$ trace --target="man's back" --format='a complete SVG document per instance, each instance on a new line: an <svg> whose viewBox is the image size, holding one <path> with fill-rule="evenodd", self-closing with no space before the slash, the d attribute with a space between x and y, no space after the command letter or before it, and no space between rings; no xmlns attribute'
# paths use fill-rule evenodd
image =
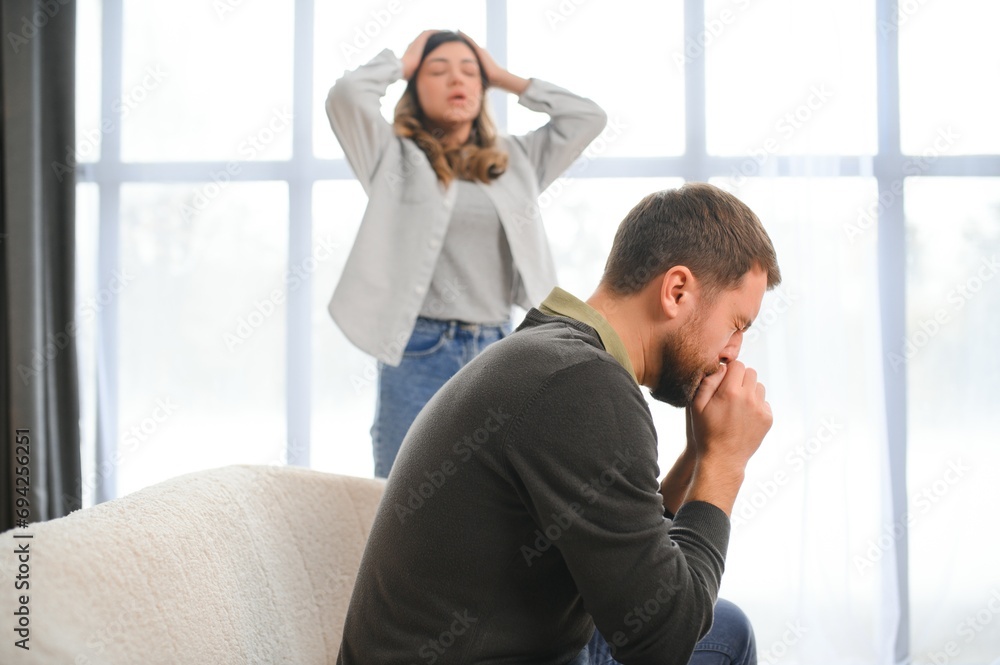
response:
<svg viewBox="0 0 1000 665"><path fill-rule="evenodd" d="M570 319L546 316L532 309L518 333L493 346L454 377L427 405L410 430L394 467L365 552L345 626L341 663L568 663L592 636L594 619L623 662L662 662L665 651L687 649L710 625L728 536L726 515L709 504L691 503L680 510L673 528L663 517L662 499L658 492L655 432L649 410L632 375L605 351L594 329Z"/></svg>

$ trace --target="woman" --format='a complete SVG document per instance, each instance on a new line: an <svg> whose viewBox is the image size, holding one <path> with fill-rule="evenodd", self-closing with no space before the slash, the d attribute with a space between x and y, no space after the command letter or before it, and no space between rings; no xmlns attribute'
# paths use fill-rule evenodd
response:
<svg viewBox="0 0 1000 665"><path fill-rule="evenodd" d="M376 476L387 477L403 438L420 409L451 376L489 344L509 334L512 304L527 308L543 300L555 282L555 271L536 202L538 195L570 165L605 127L606 115L596 104L551 84L514 75L498 65L489 54L463 33L427 30L420 34L399 58L386 49L368 63L345 75L331 88L326 105L331 126L369 199L357 237L329 306L329 312L351 342L378 359L378 394L372 433ZM550 115L547 125L523 136L498 136L484 96L489 85L518 95L522 106ZM380 100L389 85L401 77L409 81L390 126L380 114Z"/></svg>

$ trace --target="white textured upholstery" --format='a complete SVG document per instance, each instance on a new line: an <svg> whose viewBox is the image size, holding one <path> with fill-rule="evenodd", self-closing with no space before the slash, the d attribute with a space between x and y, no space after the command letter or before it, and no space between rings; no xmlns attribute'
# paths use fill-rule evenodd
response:
<svg viewBox="0 0 1000 665"><path fill-rule="evenodd" d="M383 481L335 475L290 467L232 466L181 476L63 518L0 534L0 663L91 664L285 663L298 665L335 662L347 606L363 550L383 487ZM16 647L15 615L19 594L29 595L29 652ZM17 592L14 585L19 566L15 548L29 543L30 590ZM32 533L32 539L14 539L15 534Z"/></svg>

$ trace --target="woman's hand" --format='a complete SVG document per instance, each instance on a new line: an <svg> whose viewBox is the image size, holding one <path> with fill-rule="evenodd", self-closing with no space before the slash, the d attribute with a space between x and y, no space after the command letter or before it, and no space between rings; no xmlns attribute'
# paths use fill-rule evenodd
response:
<svg viewBox="0 0 1000 665"><path fill-rule="evenodd" d="M484 70L485 77L490 85L520 95L527 88L528 80L515 75L498 65L489 53L481 47L466 33L459 31L459 34L472 44Z"/></svg>
<svg viewBox="0 0 1000 665"><path fill-rule="evenodd" d="M409 45L401 58L403 65L403 78L409 80L413 75L420 63L424 48L429 37L440 30L425 30L418 35Z"/></svg>

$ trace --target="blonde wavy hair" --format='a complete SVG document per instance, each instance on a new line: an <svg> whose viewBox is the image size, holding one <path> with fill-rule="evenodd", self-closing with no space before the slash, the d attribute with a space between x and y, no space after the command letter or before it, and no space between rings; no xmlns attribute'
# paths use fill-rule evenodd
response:
<svg viewBox="0 0 1000 665"><path fill-rule="evenodd" d="M446 149L439 139L438 133L429 130L425 123L425 117L417 96L415 83L419 65L396 106L393 125L396 135L413 140L425 153L439 180L447 186L453 179L472 180L487 183L503 174L508 166L508 154L497 147L498 132L489 109L485 78L483 82L483 95L479 113L473 122L468 141L460 146ZM427 46L420 63L438 45L444 41L461 41L467 44L475 54L475 48L455 32L454 37L442 35L445 39ZM483 68L480 62L480 73Z"/></svg>

